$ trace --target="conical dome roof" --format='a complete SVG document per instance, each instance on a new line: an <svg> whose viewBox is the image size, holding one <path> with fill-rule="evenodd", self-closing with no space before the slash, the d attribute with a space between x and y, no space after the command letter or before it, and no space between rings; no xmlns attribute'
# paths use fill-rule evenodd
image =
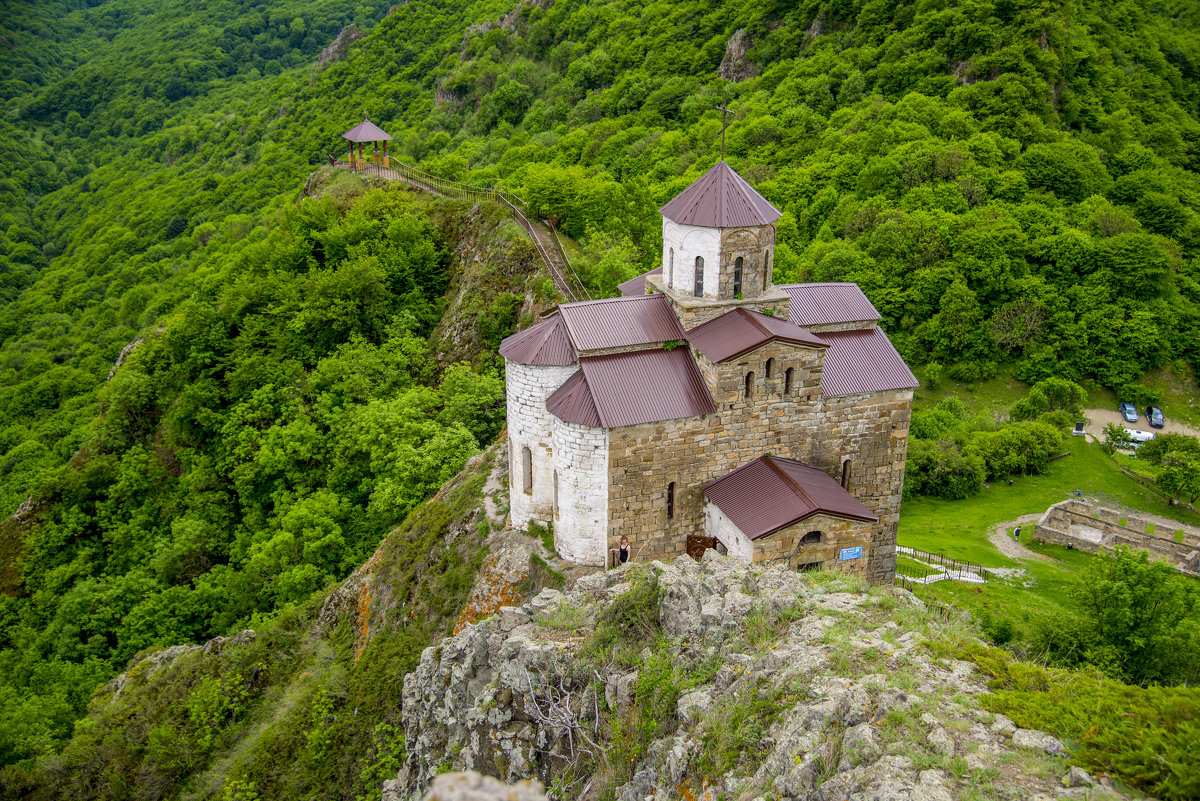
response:
<svg viewBox="0 0 1200 801"><path fill-rule="evenodd" d="M722 160L659 210L662 215L678 224L707 227L733 227L767 225L777 220L783 214L769 202Z"/></svg>
<svg viewBox="0 0 1200 801"><path fill-rule="evenodd" d="M364 121L342 134L342 137L354 142L366 142L385 141L392 140L392 137L366 118Z"/></svg>

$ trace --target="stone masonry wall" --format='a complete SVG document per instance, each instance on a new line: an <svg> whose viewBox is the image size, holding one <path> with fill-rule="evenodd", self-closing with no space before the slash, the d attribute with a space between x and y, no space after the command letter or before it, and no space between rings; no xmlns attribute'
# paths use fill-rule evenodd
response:
<svg viewBox="0 0 1200 801"><path fill-rule="evenodd" d="M765 294L760 294L753 298L744 300L733 298L720 299L707 297L697 299L688 291L679 291L666 288L663 276L647 275L645 279L645 286L647 294L662 293L668 297L674 311L685 330L690 330L701 324L739 307L771 314L782 320L787 320L790 298L784 291L771 286Z"/></svg>
<svg viewBox="0 0 1200 801"><path fill-rule="evenodd" d="M558 495L554 510L554 547L563 558L582 564L603 565L607 554L607 543L604 533L607 527L608 509L608 433L606 429L565 422L554 417L553 445L555 477Z"/></svg>
<svg viewBox="0 0 1200 801"><path fill-rule="evenodd" d="M513 528L524 529L530 521L549 522L553 513L554 473L552 433L556 419L545 408L546 399L577 370L577 366L527 366L506 359L506 385L510 470L510 510ZM530 447L533 469L532 493L525 493L522 454L523 447Z"/></svg>
<svg viewBox="0 0 1200 801"><path fill-rule="evenodd" d="M749 539L716 505L706 501L705 505L707 534L716 537L725 547L729 556L743 563L768 563L784 565L793 570L805 565L820 563L827 569L859 575L866 577L868 573L872 524L864 521L855 521L823 515L816 515L754 540ZM862 546L863 552L860 558L838 562L839 549ZM823 535L818 543L800 544L804 537L815 530Z"/></svg>
<svg viewBox="0 0 1200 801"><path fill-rule="evenodd" d="M743 258L741 294L744 299L753 299L767 292L771 285L771 276L773 272L773 254L775 243L775 227L771 225L721 229L721 261L719 298L734 298L734 266L737 258Z"/></svg>
<svg viewBox="0 0 1200 801"><path fill-rule="evenodd" d="M635 560L670 559L684 551L687 534L704 534L704 502L701 486L762 455L769 454L795 459L820 468L840 481L843 460L850 459L851 493L881 519L872 528L865 577L874 582L888 582L894 577L896 531L902 491L912 391L902 390L839 397L799 394L802 386L811 394L819 380L815 351L771 342L734 363L717 367L701 362L701 370L712 383L718 410L715 415L623 427L610 431L609 462L609 540L612 544L623 534L629 536ZM808 376L788 398L781 395L785 369L791 363L797 368L793 382L807 370ZM667 520L666 493L669 482L676 482L675 516ZM745 372L755 371L755 391L750 404L743 399ZM765 377L765 359L775 358L771 380Z"/></svg>

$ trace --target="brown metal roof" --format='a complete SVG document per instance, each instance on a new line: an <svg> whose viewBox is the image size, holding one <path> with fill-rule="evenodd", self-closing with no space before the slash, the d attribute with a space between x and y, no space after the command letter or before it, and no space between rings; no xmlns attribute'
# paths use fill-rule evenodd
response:
<svg viewBox="0 0 1200 801"><path fill-rule="evenodd" d="M757 539L810 516L821 514L869 522L879 520L875 515L823 471L794 460L764 455L701 488L706 496L750 539Z"/></svg>
<svg viewBox="0 0 1200 801"><path fill-rule="evenodd" d="M575 373L557 390L547 399L546 406L549 412L564 421L594 427L601 427L601 421L582 370Z"/></svg>
<svg viewBox="0 0 1200 801"><path fill-rule="evenodd" d="M776 285L790 296L789 320L797 325L809 326L878 320L882 317L857 284L846 282L830 282L783 285Z"/></svg>
<svg viewBox="0 0 1200 801"><path fill-rule="evenodd" d="M547 400L547 410L564 421L609 428L716 413L716 408L688 347L657 349L581 358L581 369Z"/></svg>
<svg viewBox="0 0 1200 801"><path fill-rule="evenodd" d="M391 140L393 137L388 134L367 119L363 119L365 120L342 134L342 137L354 142L369 142Z"/></svg>
<svg viewBox="0 0 1200 801"><path fill-rule="evenodd" d="M826 344L821 338L787 321L742 308L736 308L687 332L689 342L715 364L740 356L770 341L781 340L805 347L825 348Z"/></svg>
<svg viewBox="0 0 1200 801"><path fill-rule="evenodd" d="M664 294L635 296L562 304L559 309L573 344L578 352L665 342L685 339L685 333Z"/></svg>
<svg viewBox="0 0 1200 801"><path fill-rule="evenodd" d="M919 382L881 329L873 329L823 332L821 336L827 343L821 387L825 396L836 396L917 387Z"/></svg>
<svg viewBox="0 0 1200 801"><path fill-rule="evenodd" d="M617 286L623 296L628 297L640 296L645 294L645 280L648 275L661 275L663 269L661 266L622 283Z"/></svg>
<svg viewBox="0 0 1200 801"><path fill-rule="evenodd" d="M659 210L663 216L679 224L710 227L731 227L764 225L772 223L782 215L777 209L722 160Z"/></svg>
<svg viewBox="0 0 1200 801"><path fill-rule="evenodd" d="M500 355L519 364L535 366L565 366L573 364L577 361L577 355L571 343L561 316L556 314L522 331L505 338L499 348Z"/></svg>

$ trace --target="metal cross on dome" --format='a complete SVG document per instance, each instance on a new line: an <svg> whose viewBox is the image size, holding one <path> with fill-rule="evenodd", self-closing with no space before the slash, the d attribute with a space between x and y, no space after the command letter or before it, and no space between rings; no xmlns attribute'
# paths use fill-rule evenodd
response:
<svg viewBox="0 0 1200 801"><path fill-rule="evenodd" d="M723 87L723 98L722 105L715 108L722 112L721 147L721 161L725 160L725 132L728 127L727 116L730 111L727 105L727 87Z"/></svg>

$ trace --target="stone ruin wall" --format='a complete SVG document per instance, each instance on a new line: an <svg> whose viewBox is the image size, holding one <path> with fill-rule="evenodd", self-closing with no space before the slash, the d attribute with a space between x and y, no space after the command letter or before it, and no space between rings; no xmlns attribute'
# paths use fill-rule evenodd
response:
<svg viewBox="0 0 1200 801"><path fill-rule="evenodd" d="M723 544L731 557L745 563L766 563L782 565L794 571L804 565L820 562L827 569L867 577L872 529L871 522L857 521L817 514L755 540L748 539L713 503L706 503L707 530ZM862 557L838 561L840 549L862 546ZM821 532L821 540L817 543L802 544L803 538L812 531Z"/></svg>
<svg viewBox="0 0 1200 801"><path fill-rule="evenodd" d="M1166 559L1182 571L1192 573L1200 572L1200 530L1182 523L1170 522L1171 529L1166 536L1159 536L1163 523L1075 499L1052 505L1034 527L1034 539L1091 553L1112 550L1121 545L1149 552L1152 558ZM1176 531L1183 531L1183 542L1176 542L1174 538Z"/></svg>

